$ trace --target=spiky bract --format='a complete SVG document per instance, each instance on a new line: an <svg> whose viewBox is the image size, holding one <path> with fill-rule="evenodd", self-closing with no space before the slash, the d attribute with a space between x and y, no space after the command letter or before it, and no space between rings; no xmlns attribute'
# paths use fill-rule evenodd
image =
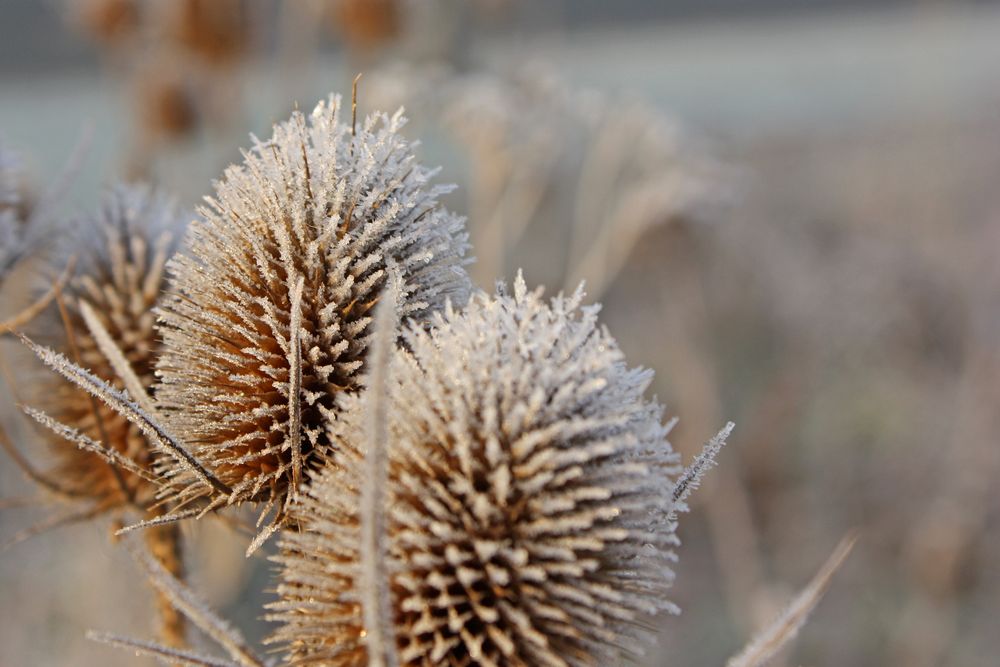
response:
<svg viewBox="0 0 1000 667"><path fill-rule="evenodd" d="M81 310L88 306L145 388L153 385L155 360L160 346L154 327L154 308L166 285L165 264L181 236L187 217L170 199L143 186L118 186L105 193L98 215L79 226L84 232L71 233L64 254L77 257L77 273L66 293L64 319L57 313L41 323L48 331L41 334L52 340L54 347L120 390L126 386L89 327ZM155 452L136 426L100 401L51 374L43 376L52 382L41 383L37 404L62 423L149 468ZM77 495L91 500L96 504L114 508L131 498L143 503L153 500L155 486L128 471L115 469L99 456L53 435L52 444L59 463L51 476Z"/></svg>
<svg viewBox="0 0 1000 667"><path fill-rule="evenodd" d="M276 126L269 142L255 141L242 165L229 167L188 234L189 253L171 262L172 294L160 313L165 350L157 369L162 380L157 396L171 427L212 474L233 490L227 497L178 469L176 479L180 501L210 497L212 503L254 501L283 504L302 472L332 451L325 427L338 395L356 389L368 344L370 312L390 271L398 273L402 286L401 315L421 322L448 301L464 302L470 285L463 267L467 244L463 221L439 206L438 198L452 187L430 184L434 172L416 163L408 144L399 134L402 116L373 115L357 130L339 120L340 100L336 97L318 105L308 119L296 111L290 120Z"/></svg>
<svg viewBox="0 0 1000 667"><path fill-rule="evenodd" d="M647 616L672 607L665 595L671 583L675 524L669 520L678 468L657 403L642 399L652 373L627 367L613 338L596 324L596 307L578 307L583 293L545 303L539 292L529 293L519 277L513 295L475 296L463 314L450 310L434 319L432 333L410 327L392 362L385 396L389 438L384 537L390 577L386 591L401 665L610 665L641 651ZM280 600L272 605L274 619L283 624L271 641L283 643L293 664L367 665L362 605L373 596L362 585L359 500L364 483L364 414L349 404L330 430L342 454L313 479L291 510L300 528L282 538Z"/></svg>

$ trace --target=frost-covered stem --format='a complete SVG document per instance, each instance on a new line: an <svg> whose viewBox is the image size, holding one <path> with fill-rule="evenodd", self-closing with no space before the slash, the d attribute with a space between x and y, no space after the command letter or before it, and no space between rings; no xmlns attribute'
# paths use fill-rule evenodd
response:
<svg viewBox="0 0 1000 667"><path fill-rule="evenodd" d="M692 492L700 486L701 479L708 470L715 465L717 456L725 444L735 425L733 422L728 422L722 430L705 444L701 452L684 471L675 485L672 496L675 508L682 507Z"/></svg>
<svg viewBox="0 0 1000 667"><path fill-rule="evenodd" d="M179 524L172 523L148 528L144 533L146 544L150 552L169 574L181 582L184 578L183 549L181 532ZM156 595L156 605L160 623L159 635L161 640L165 645L175 648L187 647L186 632L187 623L183 615L173 604L169 596L157 590Z"/></svg>
<svg viewBox="0 0 1000 667"><path fill-rule="evenodd" d="M93 631L89 631L86 637L90 640L133 652L137 655L144 655L152 657L162 664L173 665L179 665L183 667L239 667L235 663L185 651L178 651L165 646L108 633L100 633Z"/></svg>
<svg viewBox="0 0 1000 667"><path fill-rule="evenodd" d="M302 300L304 284L304 276L298 276L292 293L290 309L289 358L289 426L288 430L291 441L292 463L292 488L288 498L293 499L298 490L301 482L302 458L301 435L301 403L302 369L301 354Z"/></svg>
<svg viewBox="0 0 1000 667"><path fill-rule="evenodd" d="M144 411L125 394L112 387L86 370L68 360L65 356L38 344L23 335L19 338L44 363L74 384L105 403L140 429L154 445L173 458L181 465L197 477L199 481L226 495L230 495L232 490L212 474L180 443L167 432L160 424Z"/></svg>
<svg viewBox="0 0 1000 667"><path fill-rule="evenodd" d="M190 589L174 576L157 560L137 547L131 548L132 555L145 572L150 582L161 596L169 600L170 604L192 621L195 625L227 651L232 659L244 667L263 667L264 663L256 657L240 633L217 615Z"/></svg>
<svg viewBox="0 0 1000 667"><path fill-rule="evenodd" d="M744 649L726 663L726 667L759 667L766 664L790 641L795 637L827 590L834 574L838 571L853 548L858 536L855 531L851 531L842 539L828 559L808 584L773 622L758 633Z"/></svg>
<svg viewBox="0 0 1000 667"><path fill-rule="evenodd" d="M75 264L75 257L71 257L67 262L66 267L49 289L37 300L6 320L0 322L0 336L23 327L29 323L49 306L69 280L72 275Z"/></svg>
<svg viewBox="0 0 1000 667"><path fill-rule="evenodd" d="M360 515L361 542L360 553L362 607L369 663L370 667L396 667L395 638L392 623L392 606L388 588L390 575L387 560L385 497L388 474L388 400L387 396L391 357L395 341L398 317L398 288L393 274L383 291L374 318L374 338L370 351L370 366L365 409L366 413L366 443L364 463L365 478L362 485Z"/></svg>

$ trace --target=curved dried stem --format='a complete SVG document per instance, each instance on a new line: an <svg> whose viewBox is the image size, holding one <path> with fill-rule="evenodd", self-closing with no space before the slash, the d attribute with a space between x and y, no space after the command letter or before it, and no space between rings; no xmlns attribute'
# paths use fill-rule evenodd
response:
<svg viewBox="0 0 1000 667"><path fill-rule="evenodd" d="M81 510L76 510L51 516L29 527L18 532L11 538L0 545L0 552L5 551L27 540L60 527L90 520L106 512L111 507L106 502Z"/></svg>
<svg viewBox="0 0 1000 667"><path fill-rule="evenodd" d="M121 636L116 634L88 631L86 636L89 640L110 645L125 650L132 651L137 655L143 655L151 657L166 665L179 665L183 667L239 667L236 663L173 648L153 643Z"/></svg>
<svg viewBox="0 0 1000 667"><path fill-rule="evenodd" d="M183 543L179 524L173 523L151 528L145 531L144 536L147 548L154 558L163 565L164 569L179 581L184 579ZM166 645L175 648L183 648L187 645L186 634L186 620L182 613L174 607L169 597L157 591L156 598L156 606L160 622L159 637Z"/></svg>
<svg viewBox="0 0 1000 667"><path fill-rule="evenodd" d="M71 276L77 259L73 256L68 260L65 268L52 285L41 297L18 313L4 321L0 321L0 335L13 332L27 325L55 300L61 289L65 287Z"/></svg>
<svg viewBox="0 0 1000 667"><path fill-rule="evenodd" d="M143 570L150 582L159 593L170 600L171 604L229 653L230 657L241 667L265 667L264 662L255 655L239 632L215 613L191 590L164 568L162 564L134 543L130 541L129 548L133 557Z"/></svg>
<svg viewBox="0 0 1000 667"><path fill-rule="evenodd" d="M758 633L745 648L726 663L727 667L758 667L766 664L790 641L795 637L830 585L833 576L843 564L858 539L857 531L851 531L842 539L828 559L809 583L771 624Z"/></svg>
<svg viewBox="0 0 1000 667"><path fill-rule="evenodd" d="M58 481L47 476L35 468L31 462L20 453L8 436L5 429L0 424L0 445L15 464L30 480L55 495L70 498L80 497L84 494L63 485Z"/></svg>

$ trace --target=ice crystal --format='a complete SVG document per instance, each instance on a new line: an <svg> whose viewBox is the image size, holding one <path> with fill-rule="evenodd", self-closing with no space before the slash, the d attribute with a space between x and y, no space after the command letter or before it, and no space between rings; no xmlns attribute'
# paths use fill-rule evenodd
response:
<svg viewBox="0 0 1000 667"><path fill-rule="evenodd" d="M464 256L467 246L463 220L444 209L437 200L452 187L432 184L435 173L416 162L410 145L400 135L402 115L373 114L360 127L340 121L340 97L330 97L307 117L298 112L274 128L272 138L245 152L243 164L229 167L188 233L189 252L170 263L172 293L160 312L164 351L158 366L158 399L171 429L231 492L207 487L181 469L175 472L176 496L181 502L208 500L209 506L252 501L277 509L272 528L277 526L287 499L305 470L321 461L334 449L325 429L339 395L356 390L369 342L371 313L390 269L400 275L399 317L423 322L448 301L464 302L469 288Z"/></svg>
<svg viewBox="0 0 1000 667"><path fill-rule="evenodd" d="M433 318L431 331L409 326L389 366L383 396L375 384L363 396L346 398L341 417L329 426L339 457L315 476L290 509L300 528L282 537L280 599L272 605L272 619L283 623L271 640L284 645L293 664L366 665L369 658L366 604L379 604L379 595L366 589L364 500L379 471L370 464L372 410L384 415L387 451L382 499L387 583L396 657L400 665L609 665L642 652L649 615L674 608L666 596L672 580L678 458L668 442L660 404L643 398L652 373L627 366L615 341L596 321L597 307L581 307L582 291L547 302L518 278L512 295L475 296L464 311L449 309Z"/></svg>

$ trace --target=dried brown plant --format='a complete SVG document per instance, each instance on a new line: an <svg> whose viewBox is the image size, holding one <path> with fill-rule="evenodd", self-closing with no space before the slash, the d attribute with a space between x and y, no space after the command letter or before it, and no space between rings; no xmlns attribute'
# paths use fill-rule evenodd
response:
<svg viewBox="0 0 1000 667"><path fill-rule="evenodd" d="M583 292L547 303L518 277L513 296L477 294L464 312L450 310L434 318L432 332L410 326L404 335L405 345L380 364L373 363L366 393L347 399L340 419L329 424L339 455L318 473L290 510L299 527L282 537L280 600L272 605L274 619L283 624L272 639L285 647L289 664L358 665L600 665L639 655L648 643L647 621L655 612L676 610L667 598L677 542L674 517L723 442L728 427L683 476L666 437L673 424L661 424L662 407L641 397L652 376L647 370L628 368L611 335L596 326L596 307L579 308Z"/></svg>

